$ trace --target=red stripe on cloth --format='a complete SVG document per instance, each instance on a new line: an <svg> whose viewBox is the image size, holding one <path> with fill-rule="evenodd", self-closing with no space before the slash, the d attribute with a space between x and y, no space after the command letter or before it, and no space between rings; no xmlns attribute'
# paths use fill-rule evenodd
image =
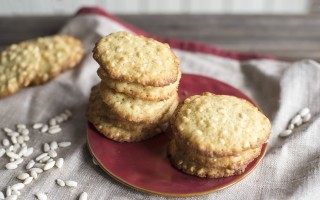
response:
<svg viewBox="0 0 320 200"><path fill-rule="evenodd" d="M76 14L95 14L106 17L120 24L131 31L137 34L155 38L156 40L167 43L173 48L194 52L198 52L210 54L222 57L235 59L242 61L252 59L260 59L264 58L269 59L276 59L272 56L260 54L248 53L238 53L230 51L220 49L210 45L194 42L178 40L179 39L166 39L155 36L150 35L147 33L121 20L102 9L98 7L84 7L79 10Z"/></svg>

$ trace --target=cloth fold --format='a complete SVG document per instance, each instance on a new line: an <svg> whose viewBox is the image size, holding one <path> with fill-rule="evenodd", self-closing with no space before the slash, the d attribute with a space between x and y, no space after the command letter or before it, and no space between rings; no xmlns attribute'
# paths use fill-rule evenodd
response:
<svg viewBox="0 0 320 200"><path fill-rule="evenodd" d="M272 122L272 130L268 149L264 159L252 173L240 182L223 190L210 194L187 199L320 199L320 133L320 65L313 60L304 60L293 63L278 61L265 56L233 53L198 44L186 43L170 40L166 40L174 47L174 51L181 61L181 68L183 73L192 73L214 78L227 83L242 91L256 102ZM146 33L120 21L101 10L94 8L86 8L81 11L62 28L61 33L70 34L82 40L85 46L87 53L80 66L73 70L64 73L47 84L24 89L13 95L0 101L0 128L8 127L12 128L18 123L31 124L35 122L45 122L68 107L74 114L71 120L62 124L63 132L56 135L41 134L35 132L30 135L31 139L27 145L35 147L34 156L40 154L43 143L54 141L72 141L72 146L58 151L58 155L65 158L63 169L46 172L40 175L38 179L22 190L22 199L33 199L36 192L47 192L49 199L76 199L82 191L87 191L90 199L167 199L158 196L142 193L119 183L109 176L101 169L93 164L86 143L86 123L85 112L91 87L99 81L96 71L98 67L92 58L92 50L95 42L101 37L116 31L127 31L140 34ZM308 122L295 129L293 134L287 138L279 138L278 133L285 129L292 117L304 107L309 107L313 118ZM3 157L0 161L0 190L4 191L7 186L18 182L15 177L20 172L24 171L24 164L14 171L5 170L5 164L9 161ZM71 190L57 187L54 181L58 178L65 180L76 180L80 186ZM6 134L0 134L0 139L4 138Z"/></svg>

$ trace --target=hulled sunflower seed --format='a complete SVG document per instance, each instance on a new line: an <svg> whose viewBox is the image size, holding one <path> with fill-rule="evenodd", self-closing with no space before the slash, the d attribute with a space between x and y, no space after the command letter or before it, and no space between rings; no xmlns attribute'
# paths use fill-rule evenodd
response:
<svg viewBox="0 0 320 200"><path fill-rule="evenodd" d="M95 158L92 158L92 160L94 164L94 165L98 165L98 163Z"/></svg>
<svg viewBox="0 0 320 200"><path fill-rule="evenodd" d="M6 151L6 155L11 158L15 159L19 159L21 157L19 155L13 152L9 152L11 151L7 152Z"/></svg>
<svg viewBox="0 0 320 200"><path fill-rule="evenodd" d="M34 167L37 168L43 168L45 164L43 163L35 163Z"/></svg>
<svg viewBox="0 0 320 200"><path fill-rule="evenodd" d="M292 134L292 130L287 129L287 130L282 131L279 135L281 137L286 137Z"/></svg>
<svg viewBox="0 0 320 200"><path fill-rule="evenodd" d="M54 167L52 166L54 166L56 162L54 161L50 161L52 162L48 162L47 165L46 163L43 169L45 170L45 171L50 169Z"/></svg>
<svg viewBox="0 0 320 200"><path fill-rule="evenodd" d="M14 131L9 128L3 128L4 132L9 133L13 132Z"/></svg>
<svg viewBox="0 0 320 200"><path fill-rule="evenodd" d="M17 179L21 180L25 180L27 178L31 176L27 173L22 173L18 175L17 178Z"/></svg>
<svg viewBox="0 0 320 200"><path fill-rule="evenodd" d="M52 141L50 144L51 151L52 150L54 150L58 148L58 145L56 141Z"/></svg>
<svg viewBox="0 0 320 200"><path fill-rule="evenodd" d="M43 133L47 132L49 127L47 126L49 125L44 124L46 125L43 125L42 129L41 127L41 132Z"/></svg>
<svg viewBox="0 0 320 200"><path fill-rule="evenodd" d="M28 148L26 147L28 146L23 146L25 147L22 147L18 153L18 154L20 157L24 155Z"/></svg>
<svg viewBox="0 0 320 200"><path fill-rule="evenodd" d="M73 115L71 111L67 109L63 112L69 116L67 117L71 117Z"/></svg>
<svg viewBox="0 0 320 200"><path fill-rule="evenodd" d="M55 165L56 165L57 168L62 168L62 167L64 163L64 159L62 158L58 158Z"/></svg>
<svg viewBox="0 0 320 200"><path fill-rule="evenodd" d="M50 149L50 147L48 143L45 143L43 147L44 152L48 152Z"/></svg>
<svg viewBox="0 0 320 200"><path fill-rule="evenodd" d="M80 195L79 200L87 200L88 196L89 195L85 192L84 192Z"/></svg>
<svg viewBox="0 0 320 200"><path fill-rule="evenodd" d="M64 121L62 117L58 116L56 116L56 119L58 123L62 123Z"/></svg>
<svg viewBox="0 0 320 200"><path fill-rule="evenodd" d="M35 164L35 161L34 160L30 160L26 167L27 170L31 169Z"/></svg>
<svg viewBox="0 0 320 200"><path fill-rule="evenodd" d="M12 193L12 195L20 196L21 194L21 192L17 190L13 190Z"/></svg>
<svg viewBox="0 0 320 200"><path fill-rule="evenodd" d="M296 126L300 126L302 124L302 120L301 115L297 114L299 115L296 115L293 119L292 117L291 123L295 125Z"/></svg>
<svg viewBox="0 0 320 200"><path fill-rule="evenodd" d="M18 165L22 163L24 161L23 158L20 158L12 162Z"/></svg>
<svg viewBox="0 0 320 200"><path fill-rule="evenodd" d="M21 134L25 136L28 135L29 135L29 130L27 129L23 129L21 132Z"/></svg>
<svg viewBox="0 0 320 200"><path fill-rule="evenodd" d="M78 183L75 181L69 180L65 182L66 186L71 187L77 187Z"/></svg>
<svg viewBox="0 0 320 200"><path fill-rule="evenodd" d="M6 190L6 195L7 197L12 195L12 191L11 186L8 186Z"/></svg>
<svg viewBox="0 0 320 200"><path fill-rule="evenodd" d="M17 183L11 186L12 191L13 190L19 190L23 189L25 185L22 183Z"/></svg>
<svg viewBox="0 0 320 200"><path fill-rule="evenodd" d="M20 144L24 143L24 137L22 136L18 136L17 138L17 142Z"/></svg>
<svg viewBox="0 0 320 200"><path fill-rule="evenodd" d="M43 124L41 123L36 123L34 124L33 125L33 129L39 129L43 127Z"/></svg>
<svg viewBox="0 0 320 200"><path fill-rule="evenodd" d="M30 156L33 152L34 148L33 150L33 147L29 147L31 148L28 148L26 152L25 152L23 156L26 157Z"/></svg>
<svg viewBox="0 0 320 200"><path fill-rule="evenodd" d="M15 144L17 143L17 137L15 136L13 136L10 138L12 143Z"/></svg>
<svg viewBox="0 0 320 200"><path fill-rule="evenodd" d="M55 118L53 118L49 120L49 125L51 126L55 126L57 123Z"/></svg>
<svg viewBox="0 0 320 200"><path fill-rule="evenodd" d="M35 197L36 196L38 200L47 200L47 195L43 193L40 192L36 193Z"/></svg>
<svg viewBox="0 0 320 200"><path fill-rule="evenodd" d="M38 174L34 171L33 171L29 174L34 178L32 179L37 179L38 178Z"/></svg>
<svg viewBox="0 0 320 200"><path fill-rule="evenodd" d="M52 127L50 127L48 131L50 134L55 134L61 132L62 130L60 127L56 126Z"/></svg>
<svg viewBox="0 0 320 200"><path fill-rule="evenodd" d="M56 182L59 186L64 187L66 185L64 181L60 179L56 179Z"/></svg>
<svg viewBox="0 0 320 200"><path fill-rule="evenodd" d="M26 127L26 125L24 124L18 124L16 125L17 129L25 129Z"/></svg>
<svg viewBox="0 0 320 200"><path fill-rule="evenodd" d="M8 139L6 138L2 140L2 142L3 146L7 147L8 145L9 147L10 143Z"/></svg>
<svg viewBox="0 0 320 200"><path fill-rule="evenodd" d="M23 183L24 184L26 185L32 182L33 181L33 177L29 177L25 179Z"/></svg>
<svg viewBox="0 0 320 200"><path fill-rule="evenodd" d="M48 156L48 153L44 153L40 154L37 158L36 156L36 159L34 160L39 161L45 157Z"/></svg>
<svg viewBox="0 0 320 200"><path fill-rule="evenodd" d="M0 159L6 152L4 148L0 148Z"/></svg>
<svg viewBox="0 0 320 200"><path fill-rule="evenodd" d="M302 116L302 120L304 123L310 120L311 118L311 114L309 113L304 116Z"/></svg>
<svg viewBox="0 0 320 200"><path fill-rule="evenodd" d="M0 191L0 200L4 200L5 199L4 195L2 191Z"/></svg>
<svg viewBox="0 0 320 200"><path fill-rule="evenodd" d="M71 145L71 142L67 142L69 141L65 142L61 142L57 145L60 147L67 147Z"/></svg>
<svg viewBox="0 0 320 200"><path fill-rule="evenodd" d="M48 155L52 158L58 157L57 156L57 152L54 150L50 150L48 153Z"/></svg>
<svg viewBox="0 0 320 200"><path fill-rule="evenodd" d="M6 169L11 170L15 169L19 166L15 163L12 162L8 163L5 165Z"/></svg>
<svg viewBox="0 0 320 200"><path fill-rule="evenodd" d="M32 174L32 172L36 172L38 174L43 172L44 171L40 168L32 168L29 170Z"/></svg>

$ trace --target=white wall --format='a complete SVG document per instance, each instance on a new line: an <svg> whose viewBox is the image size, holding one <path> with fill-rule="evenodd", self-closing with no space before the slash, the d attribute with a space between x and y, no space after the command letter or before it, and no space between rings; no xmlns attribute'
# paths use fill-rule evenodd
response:
<svg viewBox="0 0 320 200"><path fill-rule="evenodd" d="M305 14L309 12L309 0L0 0L0 16L7 15L40 15L71 14L78 10L81 6L99 6L112 13L127 14L156 13L189 13L193 14L202 13L214 14L225 13L244 14L248 13L261 14Z"/></svg>

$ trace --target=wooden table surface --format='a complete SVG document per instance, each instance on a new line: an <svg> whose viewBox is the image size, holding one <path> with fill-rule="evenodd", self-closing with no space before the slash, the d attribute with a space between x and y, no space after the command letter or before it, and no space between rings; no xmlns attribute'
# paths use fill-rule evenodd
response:
<svg viewBox="0 0 320 200"><path fill-rule="evenodd" d="M252 52L268 54L276 56L281 59L292 61L300 59L309 58L320 61L320 17L315 15L301 16L287 16L275 15L271 16L261 15L118 15L119 18L148 32L155 35L167 38L173 38L185 40L192 40L213 45L220 48L241 52ZM20 17L0 17L0 48L4 48L5 46L22 40L56 33L71 16L47 17L42 16L30 17Z"/></svg>

